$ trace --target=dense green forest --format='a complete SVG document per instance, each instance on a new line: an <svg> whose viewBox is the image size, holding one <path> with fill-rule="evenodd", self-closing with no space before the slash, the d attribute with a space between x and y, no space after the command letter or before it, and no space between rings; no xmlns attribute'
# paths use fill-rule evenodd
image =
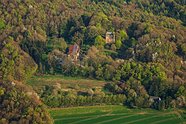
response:
<svg viewBox="0 0 186 124"><path fill-rule="evenodd" d="M24 83L26 79L30 78L34 74L40 75L49 74L53 75L58 74L75 77L80 77L107 81L112 82L105 85L105 89L114 96L100 96L104 103L107 102L106 98L113 100L116 99L116 103L122 103L120 99L123 99L123 104L132 107L148 107L157 108L186 107L186 11L186 0L91 0L0 0L0 78L2 81L0 84L0 103L4 103L7 94L3 92L9 92L6 88L8 87L7 82L15 81ZM39 95L44 95L42 99L47 105L52 107L80 105L91 105L99 102L89 95L87 96L73 96L78 98L72 103L61 102L70 99L69 95L58 92L55 98L52 92L47 91ZM76 44L80 47L79 55L75 63L69 56L70 46ZM106 43L106 32L114 32L115 36L115 43ZM152 103L151 96L161 98L159 102ZM49 102L58 98L62 99L59 106L58 100L54 104ZM3 121L7 122L8 119L0 119L0 122ZM22 92L18 90L9 94L17 94L14 92ZM27 101L26 96L22 103ZM22 96L14 97L16 99ZM34 106L37 102L33 102ZM82 101L78 104L77 101Z"/></svg>

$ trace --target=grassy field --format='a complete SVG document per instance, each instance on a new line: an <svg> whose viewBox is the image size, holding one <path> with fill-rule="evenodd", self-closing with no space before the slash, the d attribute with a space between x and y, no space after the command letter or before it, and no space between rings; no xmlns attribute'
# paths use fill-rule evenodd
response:
<svg viewBox="0 0 186 124"><path fill-rule="evenodd" d="M174 110L158 111L150 109L129 109L125 107L121 106L92 106L88 107L78 107L70 108L56 109L52 109L50 112L55 122L55 124L186 124L186 120L181 113L181 110Z"/></svg>
<svg viewBox="0 0 186 124"><path fill-rule="evenodd" d="M174 110L158 111L150 109L129 109L125 107L121 106L90 106L88 107L77 107L71 108L53 109L52 108L50 112L52 117L54 118L55 124L186 124L186 115L180 114L182 110ZM103 87L107 82L103 81L99 81L95 80L85 79L74 77L67 77L59 75L47 75L43 76L35 76L28 80L27 83L33 87L33 88L38 90L44 86L49 85L54 86L59 83L62 89L71 90L82 90L80 91L86 90L89 88L103 88Z"/></svg>
<svg viewBox="0 0 186 124"><path fill-rule="evenodd" d="M31 78L28 81L27 79L27 83L33 87L33 88L37 88L41 87L45 85L53 85L60 84L62 89L75 89L77 88L83 90L83 89L92 88L101 88L107 83L104 81L100 81L96 80L86 79L75 77L67 77L60 75L46 75L42 76L35 76Z"/></svg>

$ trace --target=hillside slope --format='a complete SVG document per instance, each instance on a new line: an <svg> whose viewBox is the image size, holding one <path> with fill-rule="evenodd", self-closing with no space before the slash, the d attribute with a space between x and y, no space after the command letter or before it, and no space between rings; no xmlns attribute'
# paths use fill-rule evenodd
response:
<svg viewBox="0 0 186 124"><path fill-rule="evenodd" d="M124 95L128 98L124 103L125 105L143 107L152 107L149 100L152 96L163 100L154 106L163 108L176 107L185 107L186 103L186 29L185 25L186 11L185 1L181 0L161 0L157 1L151 0L141 0L137 1L133 0L46 0L0 0L0 77L4 80L24 80L28 78L36 72L39 74L59 74L76 77L77 76L110 81L114 82L107 85L107 89L114 94L120 94ZM70 57L70 49L74 44L79 46L77 55L79 55L74 63ZM114 42L110 43L106 43L106 33L115 34Z"/></svg>
<svg viewBox="0 0 186 124"><path fill-rule="evenodd" d="M13 83L3 82L5 83L0 82L0 123L3 124L26 124L30 123L45 124L52 124L53 122L48 113L45 106L43 105L31 89L27 87L20 83L16 82L17 83L11 82Z"/></svg>

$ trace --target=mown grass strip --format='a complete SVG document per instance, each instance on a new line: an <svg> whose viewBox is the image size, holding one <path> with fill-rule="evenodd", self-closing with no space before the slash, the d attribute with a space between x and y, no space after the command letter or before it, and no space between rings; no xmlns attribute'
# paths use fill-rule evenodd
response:
<svg viewBox="0 0 186 124"><path fill-rule="evenodd" d="M165 124L165 122L170 121L172 122L170 123L173 124L172 121L176 119L177 118L168 118L166 119L158 120L154 122L150 123L153 124L159 124L164 123Z"/></svg>
<svg viewBox="0 0 186 124"><path fill-rule="evenodd" d="M134 114L132 115L122 116L117 118L109 119L111 120L101 121L96 124L98 124L111 123L115 122L114 121L118 122L117 121L124 118L130 118L135 116L139 116Z"/></svg>
<svg viewBox="0 0 186 124"><path fill-rule="evenodd" d="M88 124L95 124L99 123L103 121L110 120L116 118L127 116L129 115L125 113L125 116L124 114L122 115L110 115L100 116L100 117L87 120L83 121L83 123ZM80 124L79 122L78 124Z"/></svg>
<svg viewBox="0 0 186 124"><path fill-rule="evenodd" d="M184 124L186 121L180 114L177 110L172 110L158 111L150 109L129 109L125 107L121 106L92 106L88 107L78 107L68 108L56 109L52 109L50 112L53 117L55 120L55 124L149 124L153 123L162 124L166 123L175 124Z"/></svg>

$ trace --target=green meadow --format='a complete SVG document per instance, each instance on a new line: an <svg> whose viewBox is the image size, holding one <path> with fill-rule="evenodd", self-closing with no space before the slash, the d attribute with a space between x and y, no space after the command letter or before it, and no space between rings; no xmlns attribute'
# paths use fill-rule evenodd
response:
<svg viewBox="0 0 186 124"><path fill-rule="evenodd" d="M45 75L43 76L34 76L28 80L27 79L27 84L31 85L34 89L37 89L46 85L48 85L52 86L58 83L59 84L60 84L62 89L73 89L78 87L78 89L82 89L81 90L89 88L94 88L99 87L101 88L107 83L109 82L103 81L94 80L90 79L86 79L79 77L69 77L61 75Z"/></svg>
<svg viewBox="0 0 186 124"><path fill-rule="evenodd" d="M109 105L111 106L99 106L79 107L65 108L57 109L53 109L49 112L53 118L55 122L55 124L186 124L186 116L183 111L184 110L170 110L160 111L149 109L130 109L123 106L113 106Z"/></svg>

